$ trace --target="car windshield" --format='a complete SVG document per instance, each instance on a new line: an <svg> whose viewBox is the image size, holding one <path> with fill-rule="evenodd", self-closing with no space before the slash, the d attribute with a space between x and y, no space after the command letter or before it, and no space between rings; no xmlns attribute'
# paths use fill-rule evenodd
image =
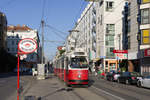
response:
<svg viewBox="0 0 150 100"><path fill-rule="evenodd" d="M88 66L88 65L87 61L85 57L74 57L76 58L72 58L71 61L71 67L74 68L87 68Z"/></svg>
<svg viewBox="0 0 150 100"><path fill-rule="evenodd" d="M131 72L131 76L138 77L136 76L140 76L140 74L136 72Z"/></svg>

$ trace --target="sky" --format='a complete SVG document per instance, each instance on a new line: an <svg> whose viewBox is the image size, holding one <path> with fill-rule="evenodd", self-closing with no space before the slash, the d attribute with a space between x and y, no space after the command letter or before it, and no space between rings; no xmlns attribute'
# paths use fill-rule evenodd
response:
<svg viewBox="0 0 150 100"><path fill-rule="evenodd" d="M18 25L18 24L22 25L26 25L33 29L37 29L39 31L39 35L41 39L41 32L40 23L42 18L45 21L46 27L44 27L44 36L45 40L44 45L44 52L46 57L48 58L52 58L55 54L57 46L59 46L63 45L62 42L54 42L56 43L48 42L49 41L65 41L66 38L69 33L68 31L72 29L75 25L75 23L86 6L88 2L87 2L83 0L0 0L0 11L4 13L6 15L8 23L8 25ZM58 30L62 32L60 32L56 31Z"/></svg>

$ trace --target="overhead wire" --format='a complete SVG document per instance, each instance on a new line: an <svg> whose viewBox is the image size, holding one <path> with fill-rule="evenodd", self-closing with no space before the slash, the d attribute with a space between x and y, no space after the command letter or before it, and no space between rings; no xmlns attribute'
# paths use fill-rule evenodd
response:
<svg viewBox="0 0 150 100"><path fill-rule="evenodd" d="M80 15L78 14L82 15L80 14L82 9L83 9L85 2L84 0L80 0L83 2L81 2L81 6L78 12L75 17L74 21L73 22L74 26L76 23L77 17Z"/></svg>
<svg viewBox="0 0 150 100"><path fill-rule="evenodd" d="M59 37L64 40L65 40L65 37L62 36L54 30L50 30L53 32ZM49 27L48 26L48 28L49 28ZM51 29L51 28L50 27L50 29Z"/></svg>
<svg viewBox="0 0 150 100"><path fill-rule="evenodd" d="M47 25L46 23L46 26L60 33L61 33L61 36L63 32L63 35L67 35L65 32L61 31L60 30L56 28L51 25Z"/></svg>

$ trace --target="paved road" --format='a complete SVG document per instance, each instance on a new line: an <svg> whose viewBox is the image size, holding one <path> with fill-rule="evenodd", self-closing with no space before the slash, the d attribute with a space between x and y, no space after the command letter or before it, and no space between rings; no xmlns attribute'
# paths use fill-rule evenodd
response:
<svg viewBox="0 0 150 100"><path fill-rule="evenodd" d="M94 92L98 94L103 96L105 98L111 100L150 100L150 89L143 88L139 88L134 85L129 85L121 84L114 82L112 82L101 79L94 77L92 77L90 78L94 80L93 84L89 89Z"/></svg>

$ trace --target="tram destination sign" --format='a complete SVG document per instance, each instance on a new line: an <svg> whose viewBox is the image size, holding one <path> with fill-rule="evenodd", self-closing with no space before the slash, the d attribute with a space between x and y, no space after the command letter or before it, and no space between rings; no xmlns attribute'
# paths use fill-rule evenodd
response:
<svg viewBox="0 0 150 100"><path fill-rule="evenodd" d="M36 41L31 38L27 38L20 40L18 44L18 48L20 52L24 54L28 54L33 52L37 49L37 45Z"/></svg>

